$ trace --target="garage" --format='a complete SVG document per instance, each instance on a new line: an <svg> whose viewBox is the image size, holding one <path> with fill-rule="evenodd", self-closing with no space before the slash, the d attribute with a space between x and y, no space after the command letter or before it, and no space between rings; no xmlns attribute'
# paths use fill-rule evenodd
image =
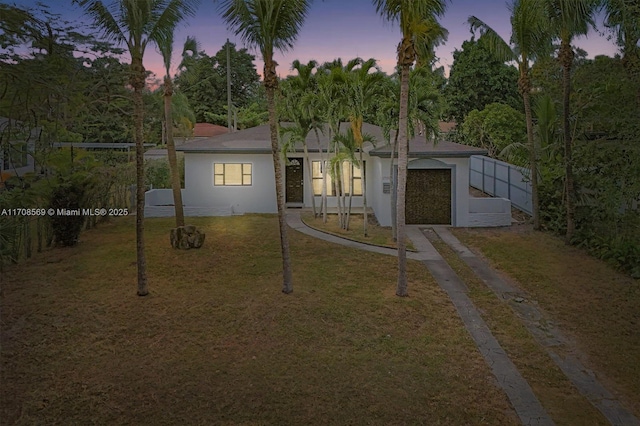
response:
<svg viewBox="0 0 640 426"><path fill-rule="evenodd" d="M406 211L405 215L407 224L442 224L451 225L452 208L451 197L451 169L447 168L441 169L409 169L407 175L406 198Z"/></svg>

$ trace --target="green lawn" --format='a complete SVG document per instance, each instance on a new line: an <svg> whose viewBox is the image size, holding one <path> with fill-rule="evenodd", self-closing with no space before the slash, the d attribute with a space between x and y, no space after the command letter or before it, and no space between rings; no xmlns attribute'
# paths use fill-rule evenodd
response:
<svg viewBox="0 0 640 426"><path fill-rule="evenodd" d="M134 218L125 218L84 233L77 248L49 250L21 264L8 267L2 279L0 416L5 424L485 424L518 424L517 420L447 298L420 263L409 262L410 298L395 297L396 259L326 243L290 230L294 271L294 294L282 295L277 220L274 216L249 215L240 217L193 219L208 235L201 250L173 251L168 244L169 219L147 219L147 257L151 295L142 299L136 296Z"/></svg>

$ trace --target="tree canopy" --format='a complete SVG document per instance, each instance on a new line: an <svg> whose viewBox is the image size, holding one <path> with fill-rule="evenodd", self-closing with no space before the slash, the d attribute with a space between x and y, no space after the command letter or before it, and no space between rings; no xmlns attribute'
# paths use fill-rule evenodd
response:
<svg viewBox="0 0 640 426"><path fill-rule="evenodd" d="M184 55L175 80L176 85L181 92L185 94L195 114L197 122L206 122L227 126L227 95L226 56L227 42L215 55L209 56L203 51L197 51L190 55ZM231 95L233 106L239 109L249 108L252 104L257 103L261 94L259 89L260 79L253 62L255 58L244 48L238 50L234 43L228 42L231 66Z"/></svg>
<svg viewBox="0 0 640 426"><path fill-rule="evenodd" d="M518 93L518 70L514 67L506 64L498 59L485 47L473 38L470 40L464 41L460 50L456 49L453 53L454 60L450 70L448 81L444 91L447 108L444 114L448 119L452 119L461 124L469 112L473 110L482 110L486 105L497 102L506 104L517 110L522 110L522 101Z"/></svg>

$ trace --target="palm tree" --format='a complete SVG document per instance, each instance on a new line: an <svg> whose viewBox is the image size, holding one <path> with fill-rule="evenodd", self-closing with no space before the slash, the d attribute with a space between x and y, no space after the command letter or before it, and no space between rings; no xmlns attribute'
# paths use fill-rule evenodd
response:
<svg viewBox="0 0 640 426"><path fill-rule="evenodd" d="M317 86L317 99L319 114L323 122L327 124L326 128L329 144L326 148L328 153L332 151L335 155L338 152L334 137L340 133L340 122L347 117L344 99L344 87L346 83L345 68L340 58L331 62L327 62L320 66L316 72ZM327 179L329 168L323 161L322 174L323 174L322 203L322 208L323 222L327 223ZM342 217L339 210L339 219L343 218ZM336 195L340 194L336 189Z"/></svg>
<svg viewBox="0 0 640 426"><path fill-rule="evenodd" d="M382 89L383 96L381 99L376 112L376 122L382 129L383 136L386 142L391 148L389 167L389 176L390 192L392 195L390 198L390 207L392 222L392 239L397 242L396 225L396 210L395 195L391 191L396 189L394 173L394 157L397 149L398 135L397 131L399 120L398 112L400 87L397 74L394 75L385 79Z"/></svg>
<svg viewBox="0 0 640 426"><path fill-rule="evenodd" d="M560 63L563 69L563 125L564 147L566 206L566 222L567 226L565 238L565 243L570 244L575 228L575 199L574 180L572 166L572 139L570 122L571 69L575 55L571 43L575 36L586 35L590 26L595 28L594 15L601 0L551 0L546 3L550 20L551 28L557 33L556 37L560 39L560 47L558 55Z"/></svg>
<svg viewBox="0 0 640 426"><path fill-rule="evenodd" d="M637 105L640 110L640 4L635 0L601 0L605 10L606 15L605 24L615 35L617 44L621 49L623 66L635 83L637 88Z"/></svg>
<svg viewBox="0 0 640 426"><path fill-rule="evenodd" d="M383 81L385 77L380 71L376 64L376 60L372 58L366 61L357 58L356 60L360 65L356 68L352 69L349 75L347 87L347 94L348 116L356 147L359 152L359 159L362 181L363 211L363 233L366 238L367 234L367 223L368 219L366 189L366 176L363 157L364 140L362 133L362 128L365 111L370 108L373 103L377 101L383 87Z"/></svg>
<svg viewBox="0 0 640 426"><path fill-rule="evenodd" d="M446 9L445 0L373 0L376 10L386 20L399 23L402 34L402 39L397 48L398 62L398 67L400 71L400 94L398 140L398 171L396 209L398 260L398 280L396 294L402 297L408 296L408 290L406 266L405 192L407 176L408 154L408 132L409 82L409 73L418 56L427 57L433 56L433 48L446 38L446 30L438 23L436 18L443 15Z"/></svg>
<svg viewBox="0 0 640 426"><path fill-rule="evenodd" d="M176 227L184 226L185 223L181 190L180 173L179 173L173 133L172 103L173 85L170 74L171 60L173 49L173 34L168 34L168 36L157 45L162 55L166 73L164 79L164 91L163 95L164 101L165 128L171 183L175 209Z"/></svg>
<svg viewBox="0 0 640 426"><path fill-rule="evenodd" d="M262 55L264 63L263 83L266 90L269 116L270 134L275 177L277 205L280 231L281 248L283 261L283 293L288 294L293 292L290 254L285 212L282 170L278 137L278 132L275 102L275 93L278 87L278 80L276 72L277 65L273 57L275 49L282 51L292 48L307 14L311 0L222 0L219 7L227 24L235 30L236 35L240 35L246 43L259 49Z"/></svg>
<svg viewBox="0 0 640 426"><path fill-rule="evenodd" d="M530 61L550 50L551 39L549 31L549 20L544 7L543 0L514 0L510 6L512 31L511 38L511 45L501 38L495 31L482 21L473 15L468 20L472 31L480 30L481 36L479 42L484 43L492 53L502 61L514 61L518 64L519 74L519 89L523 98L527 129L527 138L529 149L531 176L534 229L539 230L540 226L539 200L538 193L537 149L535 144L530 94L532 87L529 73L530 69Z"/></svg>
<svg viewBox="0 0 640 426"><path fill-rule="evenodd" d="M307 171L306 177L309 185L312 186L312 173L311 164L308 153L306 138L311 131L318 128L319 123L315 107L315 79L312 71L317 68L317 62L312 60L305 64L299 63L301 62L295 59L290 70L297 70L297 75L289 78L285 81L287 85L288 90L284 90L282 106L286 115L294 123L294 127L285 127L281 129L283 133L290 133L289 143L292 149L295 144L299 142L303 144L305 167ZM315 197L312 193L312 208L315 218L317 215L315 201Z"/></svg>
<svg viewBox="0 0 640 426"><path fill-rule="evenodd" d="M99 0L75 0L102 30L109 39L125 44L131 57L131 71L129 82L134 91L133 101L134 105L133 117L134 121L136 150L136 239L138 296L148 295L148 288L144 247L144 207L145 201L143 145L143 90L145 86L146 73L143 63L144 52L149 43L162 44L173 31L176 25L186 17L195 14L196 0L125 0L113 1L108 5Z"/></svg>

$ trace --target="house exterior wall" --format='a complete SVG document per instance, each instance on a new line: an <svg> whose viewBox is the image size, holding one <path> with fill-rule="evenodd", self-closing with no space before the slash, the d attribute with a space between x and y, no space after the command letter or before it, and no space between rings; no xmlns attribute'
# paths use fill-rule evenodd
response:
<svg viewBox="0 0 640 426"><path fill-rule="evenodd" d="M418 169L449 168L452 170L452 226L469 226L469 173L468 169L469 163L469 158L450 158L416 159L409 159L409 169ZM380 159L373 161L376 165L377 180L376 184L372 189L372 203L379 223L383 226L392 226L391 200L392 194L383 194L383 184L385 180L389 178L390 159ZM397 164L396 159L393 164Z"/></svg>
<svg viewBox="0 0 640 426"><path fill-rule="evenodd" d="M229 154L185 153L185 179L184 202L185 206L204 207L231 207L234 213L277 213L273 160L271 154ZM214 186L214 163L252 163L252 186Z"/></svg>
<svg viewBox="0 0 640 426"><path fill-rule="evenodd" d="M392 222L391 209L391 204L392 194L391 183L393 182L391 174L390 165L391 160L377 157L372 157L371 161L371 171L370 176L372 177L368 183L370 189L367 200L375 212L378 223L383 226L391 226ZM384 193L384 183L389 182L389 190L387 194Z"/></svg>
<svg viewBox="0 0 640 426"><path fill-rule="evenodd" d="M463 227L469 226L469 158L440 158L439 160L447 164L455 166L454 180L452 187L453 194L452 195L454 221L452 222L452 226Z"/></svg>
<svg viewBox="0 0 640 426"><path fill-rule="evenodd" d="M183 192L184 206L202 208L214 208L239 214L246 213L277 213L273 164L271 154L211 154L186 152L185 157L185 188ZM410 159L409 169L419 169L446 168L452 170L452 225L460 227L475 226L506 226L510 220L510 211L501 199L492 199L477 201L470 201L469 190L469 158L435 158L433 159ZM389 193L384 193L385 182L391 184L393 180L390 174L390 159L365 155L367 203L373 210L380 225L392 226L391 200L394 196L390 185ZM213 186L214 163L252 163L252 186ZM304 207L311 207L313 194L311 178L308 168L309 164L304 161ZM352 208L361 208L363 204L363 196L352 196ZM327 200L327 206L334 209L337 205L337 197L331 195ZM310 152L309 161L321 161L320 154ZM304 158L300 152L287 155L291 158ZM316 208L321 205L321 196L315 196Z"/></svg>
<svg viewBox="0 0 640 426"><path fill-rule="evenodd" d="M304 162L304 207L312 207L313 188L307 162ZM367 202L370 208L371 204L369 198L369 194L371 191L372 179L371 177L374 172L371 164L372 160L366 154L362 156L365 163L366 188L368 197L367 198ZM359 208L363 207L363 197L354 195L352 198L352 208ZM327 208L337 208L338 197L334 196L327 196ZM319 153L309 153L309 162L321 161L321 157ZM294 154L288 154L288 158L303 158L303 153L296 153ZM322 200L322 196L315 196L315 200L316 208L319 208ZM331 158L324 154L327 161ZM348 195L346 198L348 203Z"/></svg>

